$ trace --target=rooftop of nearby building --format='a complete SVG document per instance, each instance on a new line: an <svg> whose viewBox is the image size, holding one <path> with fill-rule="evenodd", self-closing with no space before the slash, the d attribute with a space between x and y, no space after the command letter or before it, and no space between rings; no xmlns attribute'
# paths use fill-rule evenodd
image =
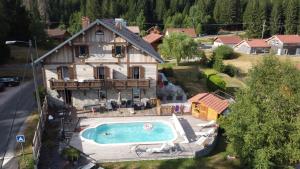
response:
<svg viewBox="0 0 300 169"><path fill-rule="evenodd" d="M194 28L168 28L167 27L166 32L173 33L183 33L193 38L197 37L197 35Z"/></svg>
<svg viewBox="0 0 300 169"><path fill-rule="evenodd" d="M244 40L240 42L240 43L235 46L236 47L243 43L247 43L250 47L257 48L269 48L270 46L266 41L265 39L251 39L247 40Z"/></svg>
<svg viewBox="0 0 300 169"><path fill-rule="evenodd" d="M289 44L298 43L300 43L300 36L298 35L275 35L275 37L277 37L281 42Z"/></svg>
<svg viewBox="0 0 300 169"><path fill-rule="evenodd" d="M237 44L243 40L238 36L217 36L219 37L215 38L215 41L220 42L224 44Z"/></svg>
<svg viewBox="0 0 300 169"><path fill-rule="evenodd" d="M226 100L211 93L199 93L188 100L188 102L192 103L194 102L199 103L199 102L203 103L210 108L214 110L218 113L221 114L224 110L228 108L229 104L230 103Z"/></svg>
<svg viewBox="0 0 300 169"><path fill-rule="evenodd" d="M140 30L138 26L127 26L127 29L131 31L136 34L139 34L140 32Z"/></svg>
<svg viewBox="0 0 300 169"><path fill-rule="evenodd" d="M150 43L153 43L159 40L164 36L159 34L153 33L151 33L142 38L147 42Z"/></svg>
<svg viewBox="0 0 300 169"><path fill-rule="evenodd" d="M53 28L55 29L47 29L46 32L48 36L48 37L53 38L61 37L67 35L65 34L69 34L68 33L66 30L58 28Z"/></svg>

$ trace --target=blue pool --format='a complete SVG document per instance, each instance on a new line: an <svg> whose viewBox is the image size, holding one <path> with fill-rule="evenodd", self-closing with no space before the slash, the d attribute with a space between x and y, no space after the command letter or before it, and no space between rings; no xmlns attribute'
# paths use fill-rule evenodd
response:
<svg viewBox="0 0 300 169"><path fill-rule="evenodd" d="M166 142L175 140L176 134L172 126L165 122L131 122L127 123L114 123L102 124L94 128L89 128L81 132L81 136L85 139L91 140L97 143L102 144L113 144L136 143L149 143Z"/></svg>

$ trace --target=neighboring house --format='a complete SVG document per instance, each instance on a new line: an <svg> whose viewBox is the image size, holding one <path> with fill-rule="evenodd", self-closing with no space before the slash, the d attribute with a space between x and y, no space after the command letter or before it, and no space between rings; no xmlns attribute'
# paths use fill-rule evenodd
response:
<svg viewBox="0 0 300 169"><path fill-rule="evenodd" d="M191 103L192 113L193 116L204 120L216 120L221 114L225 113L229 105L229 102L225 99L215 94L211 93L199 93L188 100L189 103Z"/></svg>
<svg viewBox="0 0 300 169"><path fill-rule="evenodd" d="M172 33L182 33L186 35L191 37L192 38L196 38L197 36L197 35L194 28L167 28L165 32L165 36L168 36Z"/></svg>
<svg viewBox="0 0 300 169"><path fill-rule="evenodd" d="M44 84L52 102L58 104L65 104L80 109L90 105L106 103L111 100L117 101L124 100L127 104L139 102L143 99L156 99L156 88L158 72L158 63L162 63L163 61L159 54L155 51L151 45L125 27L127 26L118 19L98 19L94 22L90 24L88 18L82 18L83 29L35 61L36 64L41 62L42 66Z"/></svg>
<svg viewBox="0 0 300 169"><path fill-rule="evenodd" d="M51 39L57 40L59 41L63 41L70 37L70 33L66 30L58 28L54 28L56 29L48 29L46 30L47 36Z"/></svg>
<svg viewBox="0 0 300 169"><path fill-rule="evenodd" d="M269 53L270 51L271 46L267 43L265 39L253 39L249 40L244 40L242 41L238 44L234 46L234 50L237 52L248 54L256 54Z"/></svg>
<svg viewBox="0 0 300 169"><path fill-rule="evenodd" d="M127 26L127 29L133 32L134 34L139 35L140 35L140 30L138 26Z"/></svg>
<svg viewBox="0 0 300 169"><path fill-rule="evenodd" d="M153 48L157 51L158 51L158 45L162 43L163 35L154 33L151 33L142 38L145 40L145 41L152 45Z"/></svg>
<svg viewBox="0 0 300 169"><path fill-rule="evenodd" d="M226 45L233 48L236 45L242 41L242 39L238 36L219 36L214 39L213 48L217 48L217 47L222 45Z"/></svg>
<svg viewBox="0 0 300 169"><path fill-rule="evenodd" d="M300 36L298 35L275 35L268 39L267 38L267 43L271 46L271 50L275 52L278 55L300 55Z"/></svg>
<svg viewBox="0 0 300 169"><path fill-rule="evenodd" d="M149 34L153 33L158 34L162 34L162 32L161 32L159 27L157 26L153 26L146 31L148 35Z"/></svg>

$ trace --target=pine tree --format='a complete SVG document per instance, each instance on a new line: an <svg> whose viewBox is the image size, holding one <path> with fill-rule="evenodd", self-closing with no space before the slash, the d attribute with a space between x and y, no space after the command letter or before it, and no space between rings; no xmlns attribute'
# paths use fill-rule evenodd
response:
<svg viewBox="0 0 300 169"><path fill-rule="evenodd" d="M283 11L282 2L279 0L274 2L271 14L270 23L270 27L271 31L270 29L272 35L277 34L281 34L282 32L283 25L282 25L284 20Z"/></svg>
<svg viewBox="0 0 300 169"><path fill-rule="evenodd" d="M145 30L145 21L144 10L141 10L139 13L139 14L136 19L136 24L139 26L140 30Z"/></svg>
<svg viewBox="0 0 300 169"><path fill-rule="evenodd" d="M285 28L285 34L296 34L297 32L298 12L299 4L298 0L288 0L286 9L286 13Z"/></svg>
<svg viewBox="0 0 300 169"><path fill-rule="evenodd" d="M101 2L98 0L87 0L86 9L86 15L91 19L89 20L93 21L99 18L102 18L101 6Z"/></svg>

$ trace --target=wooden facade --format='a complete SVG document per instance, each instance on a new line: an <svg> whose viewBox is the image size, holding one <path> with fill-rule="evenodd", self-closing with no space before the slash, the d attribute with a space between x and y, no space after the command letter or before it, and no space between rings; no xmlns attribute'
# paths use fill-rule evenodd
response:
<svg viewBox="0 0 300 169"><path fill-rule="evenodd" d="M64 97L60 97L60 91L64 91L68 90L71 96L72 104L74 107L81 108L86 105L100 102L102 100L93 94L103 91L112 99L118 99L118 93L124 93L124 97L128 100L133 99L133 90L139 89L141 98L156 98L157 65L160 61L147 53L147 49L143 49L131 43L130 40L117 34L101 24L95 24L92 27L73 37L66 43L59 48L55 50L46 57L43 57L43 70L44 82L48 92L54 99L65 103Z"/></svg>

